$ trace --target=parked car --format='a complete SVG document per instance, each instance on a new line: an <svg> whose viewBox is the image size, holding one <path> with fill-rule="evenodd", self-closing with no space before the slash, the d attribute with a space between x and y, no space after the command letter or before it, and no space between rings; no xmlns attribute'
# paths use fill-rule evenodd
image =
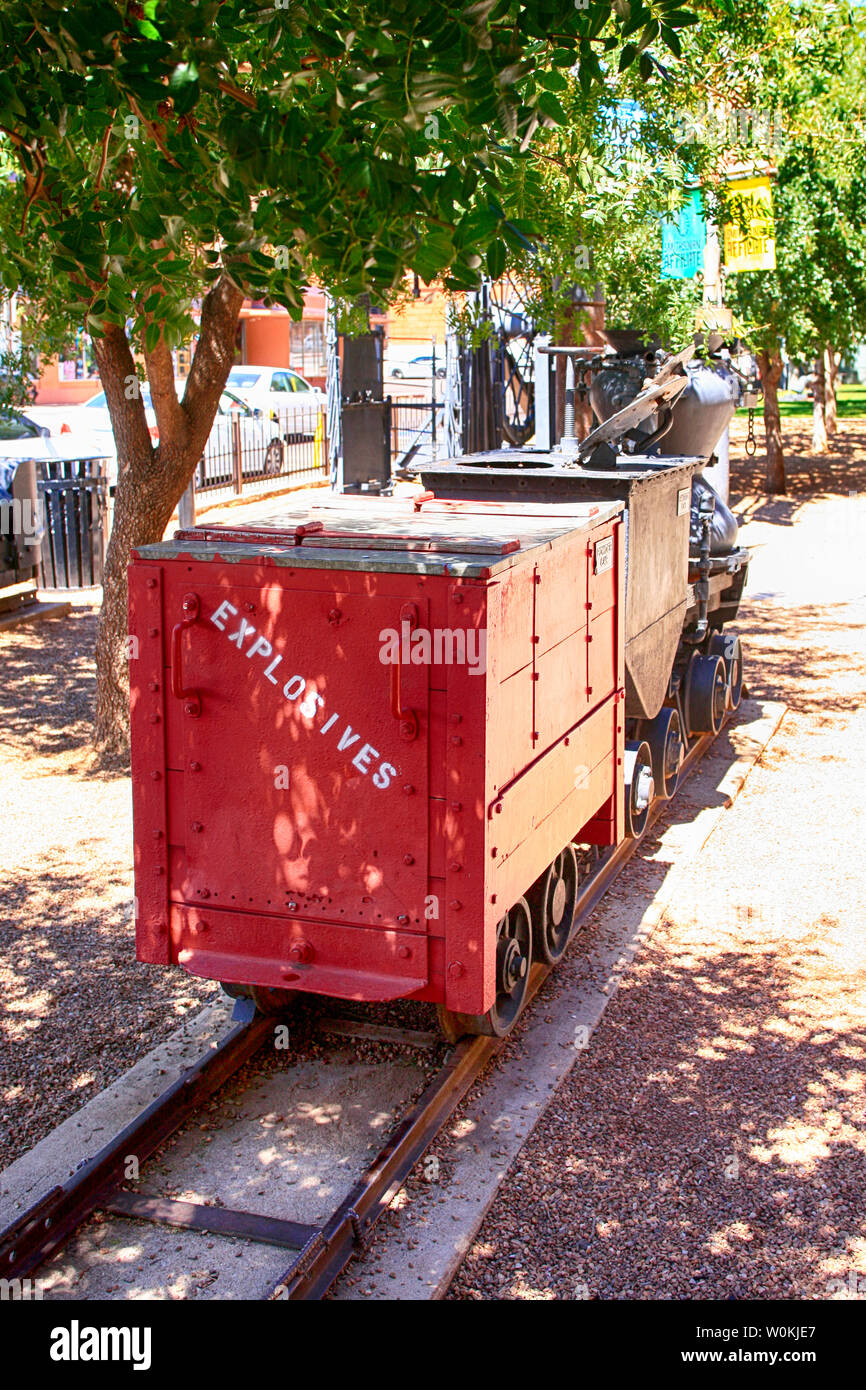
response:
<svg viewBox="0 0 866 1390"><path fill-rule="evenodd" d="M433 354L423 354L412 358L407 362L393 365L390 369L391 377L397 379L419 379L431 376L433 371ZM435 374L438 379L444 379L446 375L444 356L436 358L436 367Z"/></svg>
<svg viewBox="0 0 866 1390"><path fill-rule="evenodd" d="M203 453L204 481L212 481L230 476L233 463L233 420L237 419L240 427L240 447L245 469L258 470L259 461L265 475L274 475L280 472L285 454L285 440L280 431L280 422L272 418L272 413L251 405L227 387L220 397L214 423Z"/></svg>
<svg viewBox="0 0 866 1390"><path fill-rule="evenodd" d="M317 412L326 404L325 394L313 387L297 373L286 368L244 364L231 367L226 384L228 390L252 407L260 410L269 417L278 419L288 442L295 442L290 435L296 438L313 437ZM301 426L300 430L289 428L295 421Z"/></svg>
<svg viewBox="0 0 866 1390"><path fill-rule="evenodd" d="M0 412L0 458L17 461L27 460L53 462L58 461L103 459L106 455L103 437L92 432L75 435L68 433L52 436L51 431L45 424L35 420L28 414L19 410L7 409Z"/></svg>
<svg viewBox="0 0 866 1390"><path fill-rule="evenodd" d="M14 409L2 409L0 413L0 447L4 447L8 442L49 435L50 431L47 427L38 423L26 414Z"/></svg>
<svg viewBox="0 0 866 1390"><path fill-rule="evenodd" d="M232 367L227 386L219 401L212 430L204 449L205 478L218 478L231 471L232 446L231 418L238 415L241 425L241 448L246 468L251 460L269 474L278 474L284 461L286 445L315 436L316 420L326 398L295 373L274 368ZM116 447L105 392L100 391L84 404L75 405L54 415L50 429L44 425L38 427L46 435L51 434L52 457L84 457L107 458L109 483L117 482ZM159 442L159 432L148 382L139 383L150 438L155 445ZM176 378L174 384L179 400L183 397L186 379ZM283 378L290 379L290 389L284 389ZM26 450L15 456L24 457Z"/></svg>

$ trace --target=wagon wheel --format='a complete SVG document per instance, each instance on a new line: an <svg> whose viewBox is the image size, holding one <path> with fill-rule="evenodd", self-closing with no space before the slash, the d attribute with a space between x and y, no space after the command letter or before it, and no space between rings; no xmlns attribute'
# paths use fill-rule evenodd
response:
<svg viewBox="0 0 866 1390"><path fill-rule="evenodd" d="M705 655L695 653L690 663L686 677L685 696L686 715L690 733L716 735L721 727L728 702L728 675L723 657L715 654Z"/></svg>
<svg viewBox="0 0 866 1390"><path fill-rule="evenodd" d="M741 640L737 634L717 632L712 636L709 647L710 654L721 656L724 661L728 680L727 697L727 707L735 711L739 706L743 687L743 653Z"/></svg>
<svg viewBox="0 0 866 1390"><path fill-rule="evenodd" d="M526 1000L532 954L532 919L529 904L521 897L497 925L496 976L496 998L492 1007L484 1014L466 1014L453 1012L440 1005L438 1011L440 1023L447 1038L454 1042L466 1034L504 1037L512 1030Z"/></svg>
<svg viewBox="0 0 866 1390"><path fill-rule="evenodd" d="M646 728L646 741L650 748L654 793L664 799L672 798L676 789L685 750L679 713L671 707L663 707Z"/></svg>
<svg viewBox="0 0 866 1390"><path fill-rule="evenodd" d="M536 956L547 965L552 967L563 957L571 938L578 893L578 861L573 847L570 843L559 854L533 889L532 906L536 924L534 941Z"/></svg>

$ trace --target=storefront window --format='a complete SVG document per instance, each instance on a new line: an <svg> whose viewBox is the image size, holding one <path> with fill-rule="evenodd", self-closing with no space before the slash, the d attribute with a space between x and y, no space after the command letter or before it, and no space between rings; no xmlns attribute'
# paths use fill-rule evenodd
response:
<svg viewBox="0 0 866 1390"><path fill-rule="evenodd" d="M87 380L99 378L92 346L89 336L81 330L76 336L74 350L67 357L59 359L58 370L58 380L63 381Z"/></svg>

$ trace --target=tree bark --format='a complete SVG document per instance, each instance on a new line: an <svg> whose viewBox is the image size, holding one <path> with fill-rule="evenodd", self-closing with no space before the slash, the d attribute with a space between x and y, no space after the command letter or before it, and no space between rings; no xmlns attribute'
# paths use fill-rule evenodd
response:
<svg viewBox="0 0 866 1390"><path fill-rule="evenodd" d="M778 384L784 369L780 353L777 348L773 353L759 352L757 358L763 391L763 413L766 447L765 491L774 494L784 494L786 490L785 466L778 395Z"/></svg>
<svg viewBox="0 0 866 1390"><path fill-rule="evenodd" d="M812 451L817 454L822 454L828 452L828 442L825 415L825 383L826 379L823 350L817 353L813 392L812 441Z"/></svg>
<svg viewBox="0 0 866 1390"><path fill-rule="evenodd" d="M838 419L836 389L837 364L835 351L832 344L828 343L825 347L825 427L828 435L836 434L838 430Z"/></svg>
<svg viewBox="0 0 866 1390"><path fill-rule="evenodd" d="M97 687L95 717L95 744L101 755L125 755L128 745L129 652L127 638L127 570L131 549L160 540L203 452L234 355L235 332L243 296L224 276L207 295L202 306L200 335L182 401L176 398L171 353L162 339L145 358L160 444L152 446L143 403L134 386L136 371L131 349L123 328L110 326L102 338L94 339L94 351L112 423L118 454L118 472L113 523L105 561L103 597L96 642Z"/></svg>

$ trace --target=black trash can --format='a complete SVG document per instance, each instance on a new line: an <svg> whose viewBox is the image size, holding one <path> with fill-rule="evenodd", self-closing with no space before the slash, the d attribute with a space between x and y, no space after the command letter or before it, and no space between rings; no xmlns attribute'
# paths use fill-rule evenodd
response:
<svg viewBox="0 0 866 1390"><path fill-rule="evenodd" d="M38 488L45 528L41 553L42 587L52 589L73 589L97 586L102 583L105 549L105 528L108 488L107 478L100 463L92 460L43 463Z"/></svg>

